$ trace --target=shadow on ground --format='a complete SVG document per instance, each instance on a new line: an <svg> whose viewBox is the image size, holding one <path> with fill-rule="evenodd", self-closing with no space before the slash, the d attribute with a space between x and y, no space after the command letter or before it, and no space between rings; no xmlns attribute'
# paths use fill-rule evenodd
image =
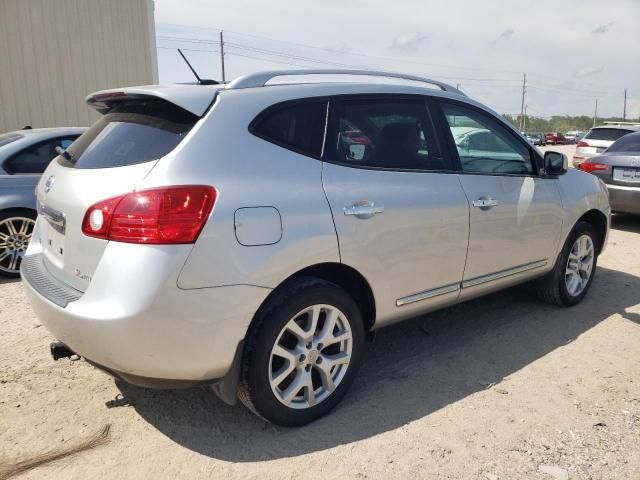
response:
<svg viewBox="0 0 640 480"><path fill-rule="evenodd" d="M640 233L640 215L622 214L614 214L612 217L612 228L623 231L634 233Z"/></svg>
<svg viewBox="0 0 640 480"><path fill-rule="evenodd" d="M22 279L18 278L8 277L0 276L0 285L2 284L15 283L20 281Z"/></svg>
<svg viewBox="0 0 640 480"><path fill-rule="evenodd" d="M192 451L226 461L249 462L295 456L352 442L398 428L486 388L490 382L496 383L559 347L565 345L613 314L618 313L627 319L640 324L640 315L624 311L639 302L640 278L617 271L599 268L590 293L582 304L569 311L541 303L532 296L527 286L518 287L380 330L375 343L371 345L364 365L349 393L335 411L319 421L300 429L285 429L266 424L252 415L240 405L229 407L216 398L206 387L179 391L152 391L119 384L126 401L148 422L169 438Z"/></svg>

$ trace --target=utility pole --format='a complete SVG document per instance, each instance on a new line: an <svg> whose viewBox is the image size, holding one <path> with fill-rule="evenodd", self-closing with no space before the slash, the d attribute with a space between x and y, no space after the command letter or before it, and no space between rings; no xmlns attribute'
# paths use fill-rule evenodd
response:
<svg viewBox="0 0 640 480"><path fill-rule="evenodd" d="M626 114L627 96L627 90L625 87L624 94L624 102L623 117L623 121L626 121Z"/></svg>
<svg viewBox="0 0 640 480"><path fill-rule="evenodd" d="M225 71L224 50L224 46L223 33L224 32L220 31L220 41L221 67L222 77L222 81L224 84L226 80L225 75Z"/></svg>
<svg viewBox="0 0 640 480"><path fill-rule="evenodd" d="M595 102L595 108L594 113L593 124L594 128L596 126L597 118L597 117L598 99L596 97Z"/></svg>
<svg viewBox="0 0 640 480"><path fill-rule="evenodd" d="M521 107L520 122L520 128L521 132L523 129L522 125L524 117L524 111L525 107L524 104L525 100L526 84L526 71L523 75L522 97Z"/></svg>
<svg viewBox="0 0 640 480"><path fill-rule="evenodd" d="M525 104L524 109L523 127L522 130L524 132L526 132L526 128L527 114L527 107Z"/></svg>

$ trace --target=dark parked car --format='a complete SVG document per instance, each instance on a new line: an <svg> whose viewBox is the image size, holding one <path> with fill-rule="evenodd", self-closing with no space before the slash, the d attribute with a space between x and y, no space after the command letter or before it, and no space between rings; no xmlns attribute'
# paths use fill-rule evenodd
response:
<svg viewBox="0 0 640 480"><path fill-rule="evenodd" d="M612 211L617 212L640 214L640 132L625 134L610 146L606 151L599 156L591 157L580 164L579 168L595 175L602 179L608 188Z"/></svg>
<svg viewBox="0 0 640 480"><path fill-rule="evenodd" d="M0 135L0 275L17 277L19 273L20 263L31 237L36 215L36 202L34 190L41 175L52 159L57 156L56 147L65 149L87 129L83 128L47 128L21 130Z"/></svg>
<svg viewBox="0 0 640 480"><path fill-rule="evenodd" d="M568 142L567 141L565 137L562 133L556 132L550 132L546 134L546 143L552 145L558 145L556 144L564 145Z"/></svg>

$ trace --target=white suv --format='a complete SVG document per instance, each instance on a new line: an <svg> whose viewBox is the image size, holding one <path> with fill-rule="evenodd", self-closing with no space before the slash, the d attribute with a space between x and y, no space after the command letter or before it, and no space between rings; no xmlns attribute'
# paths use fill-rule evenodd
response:
<svg viewBox="0 0 640 480"><path fill-rule="evenodd" d="M630 124L625 125L621 124L619 125L607 125L594 127L576 144L576 151L573 157L573 163L574 167L579 168L582 163L588 159L601 154L617 140L625 135L636 131L640 131L640 125Z"/></svg>

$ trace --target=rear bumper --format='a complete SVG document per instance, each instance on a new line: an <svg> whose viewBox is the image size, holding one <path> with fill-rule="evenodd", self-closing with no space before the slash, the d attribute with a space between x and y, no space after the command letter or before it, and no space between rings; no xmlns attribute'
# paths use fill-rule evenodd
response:
<svg viewBox="0 0 640 480"><path fill-rule="evenodd" d="M625 213L640 214L640 187L631 187L606 184L609 192L609 200L612 211L617 212Z"/></svg>
<svg viewBox="0 0 640 480"><path fill-rule="evenodd" d="M37 316L51 333L76 353L111 374L128 382L145 386L165 380L167 385L179 383L191 384L212 382L225 376L232 366L238 345L243 340L254 313L271 290L265 288L243 285L187 290L178 289L176 282L179 272L188 254L188 246L143 246L112 242L105 251L88 289L79 298L63 307L46 298L47 293L35 288L36 279L23 269L23 281L27 295ZM40 253L30 250L27 257Z"/></svg>

